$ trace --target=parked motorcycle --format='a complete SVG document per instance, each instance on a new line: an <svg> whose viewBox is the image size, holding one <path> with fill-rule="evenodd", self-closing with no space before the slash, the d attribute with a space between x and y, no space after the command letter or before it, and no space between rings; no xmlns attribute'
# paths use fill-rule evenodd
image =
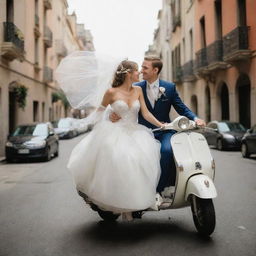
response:
<svg viewBox="0 0 256 256"><path fill-rule="evenodd" d="M217 197L217 192L213 182L215 174L215 163L206 140L202 134L195 132L197 128L195 122L183 116L179 116L174 121L167 125L164 129L168 130L168 129L177 131L177 133L172 136L171 141L176 167L176 182L175 187L166 188L161 194L156 197L156 208L147 209L143 212L175 209L190 206L192 211L193 220L198 233L204 236L209 236L214 232L216 222L214 205L213 204L213 198ZM97 211L101 218L107 221L115 221L120 215L100 209L97 205L93 204L87 196L78 190L78 192L91 207L93 210Z"/></svg>

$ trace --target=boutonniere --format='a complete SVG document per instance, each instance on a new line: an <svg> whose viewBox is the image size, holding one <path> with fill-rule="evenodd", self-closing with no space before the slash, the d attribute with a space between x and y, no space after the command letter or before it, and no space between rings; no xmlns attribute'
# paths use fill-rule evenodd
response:
<svg viewBox="0 0 256 256"><path fill-rule="evenodd" d="M159 87L159 91L158 98L159 100L162 96L163 94L166 98L165 89L164 87Z"/></svg>

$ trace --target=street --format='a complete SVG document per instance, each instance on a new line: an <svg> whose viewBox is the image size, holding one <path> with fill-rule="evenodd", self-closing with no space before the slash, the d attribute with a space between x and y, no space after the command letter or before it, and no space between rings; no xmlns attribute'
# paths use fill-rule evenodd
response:
<svg viewBox="0 0 256 256"><path fill-rule="evenodd" d="M230 151L219 151L212 149L216 164L216 175L215 182L219 196L214 201L216 213L216 228L210 239L205 240L199 237L194 226L190 208L147 213L143 215L142 220L136 220L130 223L124 222L120 219L114 224L105 224L97 214L89 208L77 194L73 184L71 176L66 167L71 150L82 137L82 135L71 140L60 140L60 156L48 162L15 163L11 164L0 163L0 256L33 256L38 255L42 256L111 255L188 255L235 255L252 256L256 255L256 213L255 209L256 195L256 158L243 159L240 152Z"/></svg>

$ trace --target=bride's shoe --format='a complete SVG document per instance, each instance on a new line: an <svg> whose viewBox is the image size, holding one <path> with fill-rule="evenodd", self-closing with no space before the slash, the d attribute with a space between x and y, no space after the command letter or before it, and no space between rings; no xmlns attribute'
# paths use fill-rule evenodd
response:
<svg viewBox="0 0 256 256"><path fill-rule="evenodd" d="M132 213L133 212L126 212L122 213L122 220L125 221L129 222L133 220Z"/></svg>

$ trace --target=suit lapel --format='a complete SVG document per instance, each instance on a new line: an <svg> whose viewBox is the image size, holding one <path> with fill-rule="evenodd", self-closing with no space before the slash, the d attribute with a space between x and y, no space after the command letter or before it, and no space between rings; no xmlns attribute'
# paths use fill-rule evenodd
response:
<svg viewBox="0 0 256 256"><path fill-rule="evenodd" d="M153 110L152 106L148 98L146 88L147 84L145 80L144 82L141 87L142 87L143 92L146 105L147 105L147 107L150 111L151 113Z"/></svg>
<svg viewBox="0 0 256 256"><path fill-rule="evenodd" d="M157 106L158 108L158 106L161 102L160 98L158 98L154 105L154 109L156 109ZM162 87L164 87L166 89L162 82L163 81L159 79L159 88Z"/></svg>

